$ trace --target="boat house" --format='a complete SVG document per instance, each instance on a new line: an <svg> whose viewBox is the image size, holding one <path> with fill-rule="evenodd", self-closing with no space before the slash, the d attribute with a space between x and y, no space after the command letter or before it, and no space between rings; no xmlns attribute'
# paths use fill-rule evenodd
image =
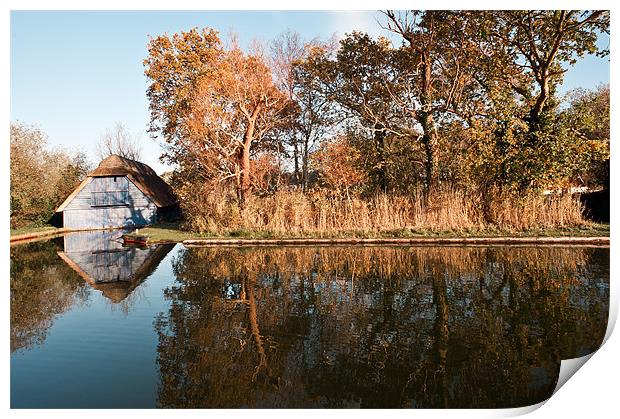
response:
<svg viewBox="0 0 620 419"><path fill-rule="evenodd" d="M156 174L154 170L145 164L116 155L112 155L103 160L95 170L89 174L58 208L52 220L53 225L74 229L98 229L119 227L142 226L155 223L159 220L169 218L178 212L178 203L169 185Z"/></svg>

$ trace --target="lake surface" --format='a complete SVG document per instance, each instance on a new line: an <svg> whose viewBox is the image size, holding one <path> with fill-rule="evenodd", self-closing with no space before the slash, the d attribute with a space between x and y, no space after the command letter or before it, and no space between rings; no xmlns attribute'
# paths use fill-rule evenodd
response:
<svg viewBox="0 0 620 419"><path fill-rule="evenodd" d="M336 247L186 248L181 245L165 245L143 249L121 247L118 232L76 233L55 240L11 247L11 407L16 408L141 408L327 407L334 408L379 407L411 408L514 407L535 404L549 397L555 388L561 360L590 354L600 346L606 330L609 304L609 248L585 247L462 247Z"/></svg>

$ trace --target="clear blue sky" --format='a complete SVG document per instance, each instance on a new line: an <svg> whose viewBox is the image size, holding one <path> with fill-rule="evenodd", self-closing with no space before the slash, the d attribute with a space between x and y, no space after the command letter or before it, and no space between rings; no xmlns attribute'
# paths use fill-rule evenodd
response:
<svg viewBox="0 0 620 419"><path fill-rule="evenodd" d="M196 27L213 27L225 36L232 28L238 35L243 46L255 39L270 40L289 28L295 30L308 39L316 37L328 38L335 33L341 35L354 29L377 35L383 33L375 19L382 19L378 13L369 11L281 12L262 11L254 12L233 11L227 12L155 12L145 11L127 12L97 11L79 12L54 11L46 12L25 12L11 12L11 120L37 125L48 134L50 145L85 151L92 162L96 163L96 145L103 134L117 122L125 124L131 132L142 137L143 160L160 173L166 169L158 160L161 151L157 142L150 139L146 131L149 119L148 104L145 93L147 82L143 74L142 60L146 57L146 47L149 35L155 36L165 32L172 33ZM609 62L607 58L586 57L567 73L562 92L578 87L591 88L609 81ZM599 44L607 47L609 38L605 37Z"/></svg>

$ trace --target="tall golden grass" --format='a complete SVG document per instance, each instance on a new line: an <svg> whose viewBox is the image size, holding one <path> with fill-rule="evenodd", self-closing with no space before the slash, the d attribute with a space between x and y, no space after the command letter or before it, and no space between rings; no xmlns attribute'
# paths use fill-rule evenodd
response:
<svg viewBox="0 0 620 419"><path fill-rule="evenodd" d="M351 232L376 233L405 231L416 232L473 232L491 229L506 231L575 227L587 224L583 216L580 202L568 195L514 197L502 199L491 199L484 212L482 196L459 191L450 190L436 193L425 200L421 192L408 197L382 193L365 200L358 197L334 198L325 193L318 192L307 194L297 191L281 191L266 197L249 197L243 206L239 206L232 197L224 193L197 194L185 206L186 227L195 231L221 233L242 230L254 232L267 232L279 235L297 235L330 236Z"/></svg>

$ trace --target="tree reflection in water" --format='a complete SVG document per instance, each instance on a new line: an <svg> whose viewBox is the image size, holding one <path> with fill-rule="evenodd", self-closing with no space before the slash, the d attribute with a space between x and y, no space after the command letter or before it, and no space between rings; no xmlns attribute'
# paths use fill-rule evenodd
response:
<svg viewBox="0 0 620 419"><path fill-rule="evenodd" d="M58 247L51 241L44 241L10 248L10 285L11 353L20 349L28 349L43 342L56 316L66 311L77 303L83 303L87 300L89 288L69 266L59 262L56 252Z"/></svg>
<svg viewBox="0 0 620 419"><path fill-rule="evenodd" d="M164 291L171 308L154 321L159 336L158 363L160 371L159 404L163 407L514 407L537 403L553 394L561 360L591 353L600 346L606 329L609 292L609 250L600 248L522 247L437 247L270 248L238 249L194 248L181 251L174 262L175 284Z"/></svg>

